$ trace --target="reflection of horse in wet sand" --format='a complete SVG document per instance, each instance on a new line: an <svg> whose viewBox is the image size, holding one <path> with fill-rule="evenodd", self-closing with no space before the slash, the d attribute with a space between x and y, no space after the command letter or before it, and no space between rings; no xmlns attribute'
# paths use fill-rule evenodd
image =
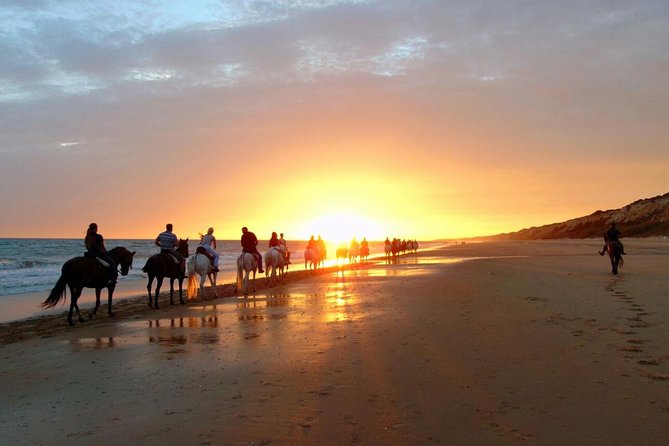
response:
<svg viewBox="0 0 669 446"><path fill-rule="evenodd" d="M265 272L268 286L272 287L276 285L277 279L277 270L282 283L285 279L285 272L284 268L286 267L283 253L277 248L271 248L264 254ZM271 269L271 276L270 273L270 267Z"/></svg>
<svg viewBox="0 0 669 446"><path fill-rule="evenodd" d="M190 258L187 263L188 282L187 285L187 298L190 300L197 296L198 292L196 274L200 276L199 289L202 293L203 298L206 300L206 293L204 289L204 284L207 277L208 277L212 288L214 292L214 297L218 297L216 287L217 273L213 271L213 266L209 257L202 252L203 247L198 247L195 255Z"/></svg>
<svg viewBox="0 0 669 446"><path fill-rule="evenodd" d="M174 296L174 279L178 280L179 290L179 299L181 304L186 303L183 299L183 282L185 275L185 264L180 264L175 256L165 253L159 253L150 257L142 269L148 276L148 282L147 286L149 307L159 308L158 298L164 277L170 278L170 304L174 305L173 294ZM188 258L189 252L188 243L188 239L179 239L176 249L184 258ZM157 282L153 300L152 299L151 291L154 278Z"/></svg>
<svg viewBox="0 0 669 446"><path fill-rule="evenodd" d="M318 249L307 248L304 253L304 259L305 269L310 269L317 270L322 260L319 253Z"/></svg>
<svg viewBox="0 0 669 446"><path fill-rule="evenodd" d="M96 307L90 315L91 319L96 313L100 305L100 295L103 288L108 288L108 315L113 317L112 308L112 298L116 284L114 280L110 282L107 270L100 264L96 258L82 256L73 258L65 262L61 270L61 275L48 297L41 305L46 308L52 308L62 299L66 298L66 287L70 287L71 301L67 319L69 325L74 325L72 320L73 310L77 311L79 323L84 321L79 309L77 302L84 288L94 288L96 296ZM131 252L121 246L108 250L107 254L121 269L121 275L126 276L130 269L135 252Z"/></svg>
<svg viewBox="0 0 669 446"><path fill-rule="evenodd" d="M623 249L623 245L618 241L610 241L606 243L606 251L608 252L612 267L612 272L614 275L618 274L618 269L623 267L624 263L624 260L622 256Z"/></svg>
<svg viewBox="0 0 669 446"><path fill-rule="evenodd" d="M258 263L255 255L244 251L237 259L237 274L235 288L234 292L237 293L240 287L244 290L244 296L248 296L248 286L250 273L253 272L252 289L255 293L256 289L255 283L256 273L258 267Z"/></svg>

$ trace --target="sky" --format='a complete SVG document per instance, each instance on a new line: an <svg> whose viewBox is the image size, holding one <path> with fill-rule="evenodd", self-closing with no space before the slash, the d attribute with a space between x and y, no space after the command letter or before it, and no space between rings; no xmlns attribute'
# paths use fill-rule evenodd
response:
<svg viewBox="0 0 669 446"><path fill-rule="evenodd" d="M96 222L105 238L152 238L171 222L177 235L191 237L213 225L219 239L237 239L244 225L266 240L272 231L284 232L288 239L303 239L314 233L332 239L349 237L438 239L489 235L563 221L669 192L669 1L526 0L522 1L208 0L188 1L2 0L0 10L0 237L83 237L89 222Z"/></svg>

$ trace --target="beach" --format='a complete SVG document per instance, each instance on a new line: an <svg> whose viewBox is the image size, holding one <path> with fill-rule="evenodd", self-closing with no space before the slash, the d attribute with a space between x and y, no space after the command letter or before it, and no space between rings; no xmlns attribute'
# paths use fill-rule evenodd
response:
<svg viewBox="0 0 669 446"><path fill-rule="evenodd" d="M400 257L396 261L329 269L320 273L290 272L286 285L261 289L247 298L232 296L232 284L218 286L222 297L170 307L164 292L160 310L149 309L143 296L114 303L115 318L108 318L104 302L96 319L68 327L63 313L0 325L0 424L6 444L112 444L333 445L511 444L666 445L669 428L669 242L661 238L625 239L626 261L618 276L611 275L608 259L597 256L601 240L520 241L455 244Z"/></svg>

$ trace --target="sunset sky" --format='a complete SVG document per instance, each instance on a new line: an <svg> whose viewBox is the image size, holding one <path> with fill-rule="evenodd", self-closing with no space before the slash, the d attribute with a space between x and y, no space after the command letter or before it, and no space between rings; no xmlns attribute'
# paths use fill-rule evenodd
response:
<svg viewBox="0 0 669 446"><path fill-rule="evenodd" d="M4 0L0 8L0 237L82 237L89 223L95 221L106 238L152 238L171 221L178 236L193 236L214 225L218 238L239 238L241 226L247 226L264 240L275 230L294 240L321 233L325 238L397 236L424 240L494 234L570 219L669 191L669 1L506 1L222 0L176 1Z"/></svg>

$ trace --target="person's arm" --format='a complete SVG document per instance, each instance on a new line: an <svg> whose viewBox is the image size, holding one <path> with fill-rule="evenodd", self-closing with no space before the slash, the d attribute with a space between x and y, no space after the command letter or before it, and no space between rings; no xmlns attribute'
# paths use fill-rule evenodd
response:
<svg viewBox="0 0 669 446"><path fill-rule="evenodd" d="M213 246L214 249L218 248L217 247L217 245L215 237L212 236Z"/></svg>
<svg viewBox="0 0 669 446"><path fill-rule="evenodd" d="M154 243L156 246L160 246L160 242L159 237L157 237L154 242Z"/></svg>

